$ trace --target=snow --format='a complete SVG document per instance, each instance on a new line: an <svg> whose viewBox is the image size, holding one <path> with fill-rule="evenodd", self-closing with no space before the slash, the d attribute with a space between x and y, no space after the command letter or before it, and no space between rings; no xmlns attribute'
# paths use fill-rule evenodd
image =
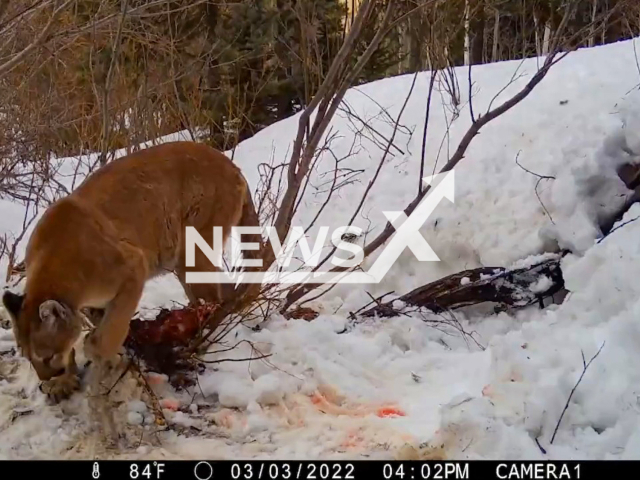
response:
<svg viewBox="0 0 640 480"><path fill-rule="evenodd" d="M144 422L144 418L142 414L133 411L128 413L127 418L129 424L134 425L140 425Z"/></svg>
<svg viewBox="0 0 640 480"><path fill-rule="evenodd" d="M139 384L129 376L114 391L114 408L131 445L118 458L325 458L574 459L640 459L640 322L640 284L635 280L640 268L640 221L632 221L598 243L597 221L621 205L629 193L614 172L616 166L640 156L640 81L632 41L573 52L557 65L527 99L480 131L455 173L455 201L442 200L420 231L442 261L423 264L407 248L379 285L340 285L309 305L320 313L314 321L288 320L275 313L257 331L238 326L229 341L239 346L231 352L207 355L207 359L246 358L253 354L247 339L268 359L210 364L193 389L175 392L161 375L149 379L170 428L160 429ZM500 313L467 311L441 315L424 312L388 319L349 320L349 314L389 290L400 294L451 273L478 267L525 267L567 248L572 251L561 260L568 293L561 304ZM46 406L33 371L14 351L11 330L0 330L0 458L85 458L110 456L88 432L89 407L82 392L57 406ZM359 123L340 112L331 127L340 134L331 143L332 154L322 156L294 224L305 225L324 204L327 175L337 158L347 157L342 166L363 171L358 180L340 189L309 234L311 238L321 224L335 228L347 224L382 156L378 135L389 137L393 130L380 105L395 119L409 90L413 76L401 76L350 89L345 102L376 129L363 137L356 135ZM430 72L420 73L395 138L395 145L355 222L370 240L385 226L383 211L400 210L414 198L418 187L422 128ZM462 106L457 115L444 90L434 95L427 141L425 173L429 175L451 155L469 126L467 69L457 71ZM231 152L255 191L259 183L258 164L285 160L298 125L296 116L269 127ZM538 59L481 66L473 69L473 108L476 115L486 109L499 91L495 106L521 89L538 64ZM175 279L167 275L148 284L139 309L149 313L187 300ZM19 235L24 215L23 206L0 199L0 234ZM599 350L572 397L558 427L558 419L586 364ZM60 174L75 170L76 159L63 159ZM549 278L529 286L534 293L548 289ZM633 206L622 221L640 217L640 205Z"/></svg>
<svg viewBox="0 0 640 480"><path fill-rule="evenodd" d="M549 277L542 275L536 282L531 284L528 288L534 293L541 293L546 291L553 286L553 281Z"/></svg>

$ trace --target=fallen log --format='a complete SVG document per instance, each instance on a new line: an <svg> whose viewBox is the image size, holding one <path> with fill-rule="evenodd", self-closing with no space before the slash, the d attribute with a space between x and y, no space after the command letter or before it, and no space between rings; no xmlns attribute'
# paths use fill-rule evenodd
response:
<svg viewBox="0 0 640 480"><path fill-rule="evenodd" d="M564 282L560 265L561 255L523 268L507 269L500 267L486 267L459 272L415 289L407 294L386 302L377 301L376 305L357 315L365 317L394 317L404 312L393 305L399 301L403 309L407 307L419 307L428 309L436 313L489 302L520 308L537 303L542 303L545 298L552 296L564 288Z"/></svg>

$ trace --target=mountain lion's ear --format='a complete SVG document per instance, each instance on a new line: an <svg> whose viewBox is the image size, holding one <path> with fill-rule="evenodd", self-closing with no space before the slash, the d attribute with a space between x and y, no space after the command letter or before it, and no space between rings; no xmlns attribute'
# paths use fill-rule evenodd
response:
<svg viewBox="0 0 640 480"><path fill-rule="evenodd" d="M61 326L61 324L66 324L70 317L66 308L60 303L54 300L47 300L40 305L39 312L40 317L44 325L48 328L55 328Z"/></svg>
<svg viewBox="0 0 640 480"><path fill-rule="evenodd" d="M3 293L2 301L4 306L8 312L14 319L18 318L23 305L24 295L15 294L7 290Z"/></svg>

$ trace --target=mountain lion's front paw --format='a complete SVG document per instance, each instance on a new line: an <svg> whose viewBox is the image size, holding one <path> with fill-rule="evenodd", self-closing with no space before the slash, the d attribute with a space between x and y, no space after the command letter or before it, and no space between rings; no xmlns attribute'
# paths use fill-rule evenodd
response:
<svg viewBox="0 0 640 480"><path fill-rule="evenodd" d="M70 397L74 393L80 389L80 382L78 377L76 374L67 372L42 383L40 389L47 397L50 402L56 404Z"/></svg>

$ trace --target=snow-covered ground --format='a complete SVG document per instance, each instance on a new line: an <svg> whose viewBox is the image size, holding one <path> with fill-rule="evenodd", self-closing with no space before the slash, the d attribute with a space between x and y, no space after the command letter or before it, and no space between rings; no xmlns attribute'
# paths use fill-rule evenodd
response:
<svg viewBox="0 0 640 480"><path fill-rule="evenodd" d="M640 458L640 305L640 222L630 223L598 243L597 216L619 206L628 192L617 178L613 167L640 154L640 75L632 41L572 53L558 64L526 100L481 130L455 173L455 203L443 199L421 231L442 261L434 263L418 262L407 248L380 285L340 285L310 305L321 314L311 322L272 316L258 332L239 326L232 341L250 340L264 353L273 354L266 360L220 363L200 374L197 388L176 393L158 378L155 387L165 409L171 428L156 433L152 417L133 378L122 383L115 395L119 416L127 425L130 447L122 456L153 458L343 458L632 459ZM428 314L350 322L348 316L375 296L392 290L399 294L448 274L480 266L506 266L558 248L572 250L561 265L569 293L562 304L510 313L455 313L460 325L472 338L452 328L435 328ZM11 353L14 345L11 330L0 330L0 458L81 458L106 455L87 433L88 406L81 392L58 406L47 406L37 387L37 378L27 362ZM381 108L395 119L409 91L413 75L382 80L349 91L345 101L376 130L357 135L361 125L340 112L332 125L332 153L323 155L295 222L305 226L322 205L335 158L347 157L340 166L363 171L356 181L340 189L315 225L346 226L382 156L379 135L389 138L393 129ZM355 224L368 231L369 240L384 227L383 211L400 210L417 194L424 118L430 72L420 73L395 138L395 144ZM447 92L435 92L432 102L426 150L426 174L432 174L454 151L469 125L467 69L457 71L462 105L456 117ZM516 93L527 81L539 63L538 59L481 66L473 69L473 109L476 115ZM254 189L259 185L258 164L285 161L295 134L297 116L271 126L232 152ZM140 309L153 309L186 300L176 280L169 275L148 284ZM0 199L0 233L17 234L22 227L23 207ZM583 358L588 362L601 348L573 396L551 445L550 441L568 397L583 370ZM241 359L251 354L245 342L230 355ZM624 221L640 216L638 204L626 214ZM62 171L72 171L75 160L62 160ZM531 173L552 177L538 182L539 201L534 189L539 178Z"/></svg>

